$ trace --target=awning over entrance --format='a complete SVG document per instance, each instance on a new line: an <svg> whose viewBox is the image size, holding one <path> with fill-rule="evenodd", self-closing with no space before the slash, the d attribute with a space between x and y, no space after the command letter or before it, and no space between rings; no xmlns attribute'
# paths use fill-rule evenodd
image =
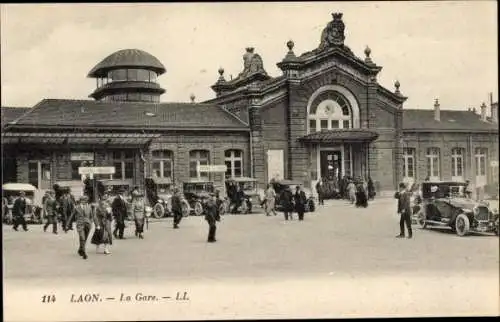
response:
<svg viewBox="0 0 500 322"><path fill-rule="evenodd" d="M153 138L161 136L158 134L128 133L44 133L14 132L6 132L2 134L2 144L11 143L19 144L26 143L49 144L61 144L65 143L70 144L103 144L126 145L143 145Z"/></svg>
<svg viewBox="0 0 500 322"><path fill-rule="evenodd" d="M325 130L318 132L312 133L298 139L299 141L307 143L336 143L340 142L345 143L368 142L375 141L378 137L378 133L369 130L361 129L337 129L333 130Z"/></svg>

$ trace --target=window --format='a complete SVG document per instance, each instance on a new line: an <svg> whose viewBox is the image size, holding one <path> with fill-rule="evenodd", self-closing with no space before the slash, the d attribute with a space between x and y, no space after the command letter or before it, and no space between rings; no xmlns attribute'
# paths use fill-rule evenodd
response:
<svg viewBox="0 0 500 322"><path fill-rule="evenodd" d="M112 151L113 166L115 167L115 173L113 176L114 179L134 179L134 151L130 150L123 151Z"/></svg>
<svg viewBox="0 0 500 322"><path fill-rule="evenodd" d="M352 118L351 107L343 95L337 92L325 92L317 97L315 101L312 105L308 116L309 120L309 132L311 133L322 130L343 129L347 129L352 127Z"/></svg>
<svg viewBox="0 0 500 322"><path fill-rule="evenodd" d="M108 74L108 78L111 78L112 81L126 81L127 79L127 70L125 69L119 69L111 71Z"/></svg>
<svg viewBox="0 0 500 322"><path fill-rule="evenodd" d="M427 176L428 176L430 180L439 180L440 176L440 152L439 148L429 148L428 147L426 156L427 162Z"/></svg>
<svg viewBox="0 0 500 322"><path fill-rule="evenodd" d="M452 151L451 160L452 180L457 180L463 178L464 166L463 162L464 158L464 150L460 148L453 148Z"/></svg>
<svg viewBox="0 0 500 322"><path fill-rule="evenodd" d="M317 128L316 130L316 120L309 120L309 132L313 133L316 132Z"/></svg>
<svg viewBox="0 0 500 322"><path fill-rule="evenodd" d="M38 163L36 162L29 162L28 165L28 183L38 188Z"/></svg>
<svg viewBox="0 0 500 322"><path fill-rule="evenodd" d="M406 178L415 178L415 160L416 150L413 148L404 148L403 151L403 176Z"/></svg>
<svg viewBox="0 0 500 322"><path fill-rule="evenodd" d="M204 180L208 180L209 177L207 172L200 172L198 168L199 165L209 165L209 151L205 150L194 150L189 152L189 156L190 160L189 161L189 166L190 178L195 179Z"/></svg>
<svg viewBox="0 0 500 322"><path fill-rule="evenodd" d="M242 159L243 154L241 150L226 150L225 153L225 164L227 168L226 173L226 177L241 177L243 174L243 157Z"/></svg>
<svg viewBox="0 0 500 322"><path fill-rule="evenodd" d="M483 148L476 148L475 151L476 175L477 177L481 177L486 176L486 165L487 153L487 149Z"/></svg>
<svg viewBox="0 0 500 322"><path fill-rule="evenodd" d="M152 161L151 165L153 174L153 176L163 178L173 178L173 155L172 151L168 150L157 150L152 152Z"/></svg>

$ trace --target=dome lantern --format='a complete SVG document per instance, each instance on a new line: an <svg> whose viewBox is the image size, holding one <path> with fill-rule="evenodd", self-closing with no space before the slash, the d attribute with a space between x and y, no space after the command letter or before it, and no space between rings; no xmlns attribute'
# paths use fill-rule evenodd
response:
<svg viewBox="0 0 500 322"><path fill-rule="evenodd" d="M128 101L151 102L159 102L161 96L165 91L157 82L157 77L167 72L164 65L154 56L144 51L137 49L124 49L116 52L106 57L89 72L88 77L96 79L96 90L89 96L99 101Z"/></svg>

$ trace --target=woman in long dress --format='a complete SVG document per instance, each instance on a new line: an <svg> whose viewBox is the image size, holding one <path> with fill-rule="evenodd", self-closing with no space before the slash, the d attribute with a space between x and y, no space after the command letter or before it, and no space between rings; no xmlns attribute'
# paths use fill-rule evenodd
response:
<svg viewBox="0 0 500 322"><path fill-rule="evenodd" d="M94 220L95 226L95 230L91 240L91 243L96 245L96 252L98 253L101 245L104 245L104 254L110 254L109 245L112 245L112 231L111 227L112 219L112 215L111 210L109 206L105 200L101 200L95 212Z"/></svg>
<svg viewBox="0 0 500 322"><path fill-rule="evenodd" d="M144 201L141 194L138 192L134 192L132 195L132 211L135 223L135 227L136 229L135 234L141 239L145 238L143 236L145 219L146 209Z"/></svg>
<svg viewBox="0 0 500 322"><path fill-rule="evenodd" d="M266 216L270 216L270 213L273 212L275 216L277 215L275 209L275 203L276 193L272 185L270 184L269 184L265 193L265 208Z"/></svg>

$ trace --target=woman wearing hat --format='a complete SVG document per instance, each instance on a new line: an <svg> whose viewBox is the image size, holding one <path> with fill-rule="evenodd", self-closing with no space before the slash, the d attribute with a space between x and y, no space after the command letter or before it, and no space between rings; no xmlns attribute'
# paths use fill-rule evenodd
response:
<svg viewBox="0 0 500 322"><path fill-rule="evenodd" d="M112 244L112 236L111 227L112 217L111 210L109 206L105 200L101 200L98 205L95 212L94 220L95 226L95 230L91 240L92 244L96 245L96 251L98 254L100 245L104 245L104 254L110 254L108 246Z"/></svg>
<svg viewBox="0 0 500 322"><path fill-rule="evenodd" d="M135 189L132 193L132 202L131 206L136 228L136 232L134 233L141 239L145 238L143 236L144 225L145 219L146 209L144 201L140 193L136 190Z"/></svg>

